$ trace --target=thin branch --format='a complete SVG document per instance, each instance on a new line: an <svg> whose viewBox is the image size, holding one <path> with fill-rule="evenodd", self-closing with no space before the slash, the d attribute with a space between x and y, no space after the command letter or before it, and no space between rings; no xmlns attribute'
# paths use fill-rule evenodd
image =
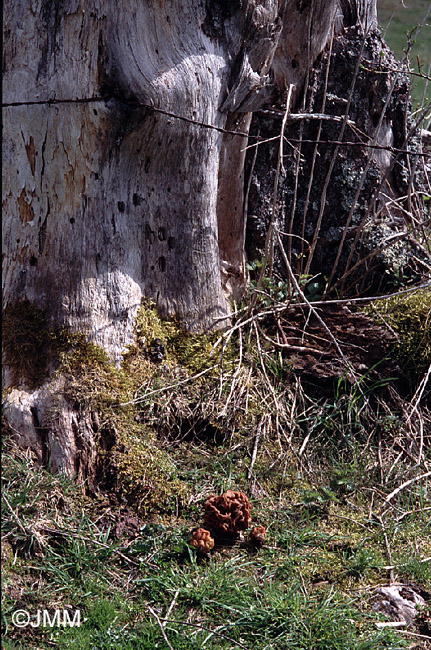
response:
<svg viewBox="0 0 431 650"><path fill-rule="evenodd" d="M258 444L261 436L262 420L261 422L256 433L255 437L251 460L250 465L247 476L248 479L251 479L255 462L257 457Z"/></svg>
<svg viewBox="0 0 431 650"><path fill-rule="evenodd" d="M222 410L219 415L219 417L224 417L227 413L228 406L232 398L236 384L237 379L240 373L242 367L243 351L242 330L240 327L239 332L239 345L240 347L238 364L237 368L232 378L231 386L230 390L229 395Z"/></svg>
<svg viewBox="0 0 431 650"><path fill-rule="evenodd" d="M415 399L417 399L412 409L407 418L407 422L410 420L414 413L417 409L424 392L426 386L428 382L429 378L431 374L431 363L426 374L422 380L412 400L412 404Z"/></svg>
<svg viewBox="0 0 431 650"><path fill-rule="evenodd" d="M356 209L356 205L359 198L373 160L370 154L365 165L354 196L352 200L352 205L350 209L345 223L333 266L328 280L325 287L325 295L330 288L337 269L350 224ZM391 100L398 78L397 73L393 79L380 114L378 122L373 135L371 145L377 144L378 137L384 120L386 115L386 111ZM350 264L356 245L356 237L355 241L351 247L346 264L346 268L349 268Z"/></svg>
<svg viewBox="0 0 431 650"><path fill-rule="evenodd" d="M157 614L153 609L147 602L146 606L148 610L156 620L159 626L162 633L164 639L170 650L174 650L168 639L161 620Z"/></svg>
<svg viewBox="0 0 431 650"><path fill-rule="evenodd" d="M329 514L328 512L328 517L334 517L343 520L349 521L362 528L366 530L368 531L366 532L371 532L369 528L365 525L349 517L336 514L332 512L330 512Z"/></svg>
<svg viewBox="0 0 431 650"><path fill-rule="evenodd" d="M260 331L261 336L268 342L272 344L275 347L279 349L292 350L292 351L310 353L316 353L323 356L330 354L327 350L320 349L309 347L302 346L292 345L288 343L282 343L275 341L269 336L265 335L263 331Z"/></svg>
<svg viewBox="0 0 431 650"><path fill-rule="evenodd" d="M329 335L335 346L338 353L344 362L348 370L351 367L347 359L343 353L336 338L334 336L326 324L311 303L306 298L294 274L286 255L278 229L276 232L282 256L291 281L297 293L313 314L319 321Z"/></svg>
<svg viewBox="0 0 431 650"><path fill-rule="evenodd" d="M343 117L339 116L322 113L290 113L287 119L288 122L293 121L306 120L333 121L337 122L342 123L346 122L349 126L356 126L352 120L347 120ZM263 109L257 112L258 114L267 115L277 118L281 116L281 111L274 109Z"/></svg>
<svg viewBox="0 0 431 650"><path fill-rule="evenodd" d="M138 567L141 563L125 555L117 549L107 544L73 531L63 531L58 529L54 529L45 526L40 529L51 534L56 534L60 535L64 537L70 536L80 540L86 541L110 550L117 555L127 562L132 564Z"/></svg>
<svg viewBox="0 0 431 650"><path fill-rule="evenodd" d="M303 239L305 236L306 220L313 182L315 166L318 154L319 146L317 142L314 146L307 190L304 206L302 218L301 234ZM333 28L331 35L328 57L328 61L326 67L322 103L321 108L322 112L325 110L327 97L327 91L333 46L334 30ZM317 141L320 141L323 128L323 124L320 120L318 128L318 132L316 137ZM289 255L288 257L291 261L291 244L290 242L289 251ZM304 252L304 247L301 243L301 259ZM295 206L292 206L292 215L294 214ZM306 269L305 274L309 273Z"/></svg>
<svg viewBox="0 0 431 650"><path fill-rule="evenodd" d="M387 535L386 530L382 517L378 515L375 515L381 526L384 538L387 553L390 565L388 569L389 571L389 580L391 586L395 583L394 571L395 566L393 564L392 554Z"/></svg>
<svg viewBox="0 0 431 650"><path fill-rule="evenodd" d="M430 640L430 636L428 635L423 635L409 631L405 630L397 630L397 633L402 634L403 634L417 638L419 638L424 639L429 641ZM419 646L414 646L417 647Z"/></svg>
<svg viewBox="0 0 431 650"><path fill-rule="evenodd" d="M380 70L375 67L381 65L381 64L374 61L366 60L368 59L363 58L363 61L368 65L373 66L373 70L362 65L363 69L368 72L372 72L375 74L389 74L393 72L400 73L406 75L415 76L426 80L431 81L431 77L421 72L417 72L410 70L399 68L389 67L384 70Z"/></svg>
<svg viewBox="0 0 431 650"><path fill-rule="evenodd" d="M177 589L172 600L168 609L166 613L166 618L170 618L169 617L176 603L176 601L180 592L180 588L177 588ZM164 620L162 625L165 627L167 623L167 620Z"/></svg>
<svg viewBox="0 0 431 650"><path fill-rule="evenodd" d="M319 212L307 261L304 274L308 274L311 265L320 231L323 216L326 206L326 198L329 185L332 174L337 158L340 145L336 145L332 155L328 170L325 179L321 195ZM363 38L360 51L357 59L355 72L353 76L353 80L349 92L348 99L339 134L338 139L342 142L347 124L349 112L358 75L360 63L365 45L365 38Z"/></svg>
<svg viewBox="0 0 431 650"><path fill-rule="evenodd" d="M11 513L19 528L23 534L28 535L29 531L24 527L18 516L13 509L7 498L4 493L3 495L2 493L2 497Z"/></svg>
<svg viewBox="0 0 431 650"><path fill-rule="evenodd" d="M408 563L402 563L404 564L392 565L378 565L378 568L386 570L391 570L396 569L401 567L405 567L411 565ZM431 562L431 557L427 557L417 561L420 563L422 563Z"/></svg>
<svg viewBox="0 0 431 650"><path fill-rule="evenodd" d="M249 195L251 187L253 174L257 158L258 152L258 147L260 143L257 143L254 153L249 173L249 176L243 202L243 249L242 253L243 273L243 281L245 286L247 278L246 259L246 249L245 245L246 237L247 226L248 216L248 211ZM258 131L258 137L261 133Z"/></svg>
<svg viewBox="0 0 431 650"><path fill-rule="evenodd" d="M431 471L421 475L413 478L405 482L397 488L384 499L388 503L401 491L405 488L413 483L429 476L431 476Z"/></svg>
<svg viewBox="0 0 431 650"><path fill-rule="evenodd" d="M264 262L257 283L257 288L260 289L268 262L269 262L269 276L272 272L274 239L274 229L277 204L277 197L279 178L283 163L283 144L285 127L290 107L291 98L294 86L291 84L288 90L286 102L286 107L280 131L278 154L274 180L272 208L270 222L266 238ZM250 310L253 307L256 300L254 295L251 300Z"/></svg>
<svg viewBox="0 0 431 650"><path fill-rule="evenodd" d="M426 152L422 152L398 148L392 146L369 143L365 143L357 141L323 140L318 141L314 139L298 139L288 137L288 142L293 143L301 143L327 145L336 145L354 147L361 147L367 149L384 150L396 154L412 155L427 158L431 158L431 154ZM249 136L253 138L257 136Z"/></svg>
<svg viewBox="0 0 431 650"><path fill-rule="evenodd" d="M351 271L356 267L358 263L348 270L358 243L359 239L363 232L363 227L372 211L379 197L381 191L400 156L401 151L398 151L391 161L391 165L382 176L378 185L363 217L356 229L357 231L353 242L351 245L347 261L345 265L346 271L341 279L337 280L332 287L334 290L341 282L341 291L343 291L344 285L344 280ZM372 162L372 157L370 156L366 164L358 185L353 201L352 206L349 212L340 243L338 248L336 261L338 266L339 257L347 233L347 229L354 213L355 207L364 183L366 179L366 175ZM380 118L373 137L372 144L376 144L377 139L389 101L394 89L397 77L395 76L390 89L381 113ZM421 114L405 136L404 143L407 144L424 119L426 110L422 110ZM336 265L334 264L333 270L325 289L325 293L328 291L335 273ZM410 152L416 156L422 153Z"/></svg>

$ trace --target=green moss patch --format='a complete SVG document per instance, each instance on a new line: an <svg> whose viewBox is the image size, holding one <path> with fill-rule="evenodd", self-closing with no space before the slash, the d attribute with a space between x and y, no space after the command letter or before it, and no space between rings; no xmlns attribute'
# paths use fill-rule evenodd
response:
<svg viewBox="0 0 431 650"><path fill-rule="evenodd" d="M168 453L159 447L155 434L151 431L144 431L135 426L133 430L119 432L118 441L109 454L109 464L115 468L116 480L116 491L124 497L131 504L141 516L145 516L152 512L160 512L173 511L182 500L186 492L186 484L177 478L177 469Z"/></svg>
<svg viewBox="0 0 431 650"><path fill-rule="evenodd" d="M135 327L138 345L141 351L147 351L153 340L158 339L165 345L166 361L169 365L179 365L185 368L188 372L193 374L219 365L221 345L216 351L214 347L221 335L220 330L201 334L197 333L191 333L184 329L179 321L174 319L162 319L158 313L155 304L151 301L145 300L138 311ZM234 346L231 342L223 349L223 362L230 365L235 357L236 351Z"/></svg>
<svg viewBox="0 0 431 650"><path fill-rule="evenodd" d="M406 376L414 383L423 376L431 362L431 289L424 289L384 300L380 300L367 307L364 311L386 327L391 328L398 335L398 342L395 349L394 354L400 363Z"/></svg>

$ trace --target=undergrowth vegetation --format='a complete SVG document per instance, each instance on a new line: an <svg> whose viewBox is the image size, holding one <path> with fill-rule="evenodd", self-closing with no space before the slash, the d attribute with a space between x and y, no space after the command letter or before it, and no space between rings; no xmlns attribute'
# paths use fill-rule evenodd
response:
<svg viewBox="0 0 431 650"><path fill-rule="evenodd" d="M230 331L204 336L185 334L177 324L161 319L151 303L144 303L137 318L136 343L118 369L97 348L63 331L55 374L63 377L65 397L99 413L100 492L83 495L82 488L63 476L52 476L7 438L3 447L3 511L2 540L4 648L151 649L238 648L334 650L426 647L426 638L416 626L398 630L376 624L383 623L381 586L389 584L413 584L426 595L431 588L431 522L429 500L430 415L426 408L426 385L422 380L430 354L423 344L418 362L404 319L428 309L429 292L408 297L418 312L378 300L372 313L400 334L388 351L395 364L409 358L412 370L409 394L377 364L359 372L344 350L346 372L318 383L311 362L301 370L295 369L302 352L274 345L268 312L285 328L280 306L257 301L251 313L248 304L239 309ZM266 527L266 544L258 551L244 539L217 542L210 556L199 556L189 543L192 530L202 525L204 500L229 488L246 492L252 504L252 524ZM81 612L81 626L14 626L11 615L20 608L30 612L33 621L38 611ZM304 350L313 349L304 334ZM159 356L154 358L154 340L159 347ZM427 327L420 334L427 341Z"/></svg>
<svg viewBox="0 0 431 650"><path fill-rule="evenodd" d="M429 288L376 302L364 311L373 316L381 323L393 329L397 336L397 354L406 379L411 385L418 381L427 370L431 356L431 289Z"/></svg>
<svg viewBox="0 0 431 650"><path fill-rule="evenodd" d="M50 328L43 313L26 301L6 307L3 324L4 352L11 389L53 387L60 399L35 427L42 433L55 425L66 405L94 437L94 473L80 484L63 475L51 475L49 461L42 468L32 453L18 448L11 428L3 439L2 544L2 648L9 650L45 649L76 650L380 650L431 649L431 468L431 293L428 281L417 291L410 286L430 271L429 191L414 190L415 161L405 196L385 199L384 210L395 204L397 221L405 213L412 222L397 235L391 234L365 259L361 283L374 268L366 264L393 241L413 238L421 253L408 282L392 273L394 297L373 299L352 290L343 294L335 275L338 259L327 273L310 274L315 245L297 257L280 245L275 199L262 260L248 262L253 278L243 304L235 305L227 331L188 334L176 320L162 319L151 301L143 302L136 317L135 340L118 367L82 334ZM244 491L251 503L252 524L266 528L266 540L261 549L251 544L246 534L229 540L217 539L208 555L200 555L190 544L191 533L203 525L204 501L227 490ZM400 626L385 590L399 587L419 598L418 615ZM46 612L51 619L58 613L80 614L80 625L37 624L38 613ZM287 274L279 276L272 259L277 245ZM14 616L19 609L29 613L28 625L18 626ZM346 207L349 222L353 218L356 199ZM345 276L360 268L349 258ZM323 206L312 238L317 242ZM369 205L355 240L372 211ZM310 172L306 202L314 185ZM305 242L305 209L300 241ZM340 180L354 188L347 173ZM299 170L302 154L295 148ZM321 155L315 148L312 166ZM361 185L368 175L361 169Z"/></svg>

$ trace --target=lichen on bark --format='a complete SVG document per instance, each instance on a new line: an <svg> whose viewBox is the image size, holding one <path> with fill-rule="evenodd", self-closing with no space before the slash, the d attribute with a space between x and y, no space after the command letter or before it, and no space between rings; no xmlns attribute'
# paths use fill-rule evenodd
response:
<svg viewBox="0 0 431 650"><path fill-rule="evenodd" d="M407 68L396 60L377 32L366 35L356 26L346 30L334 40L331 54L329 46L315 64L303 102L304 114L326 115L325 119L308 119L305 115L300 119L288 120L285 132L284 156L277 194L276 225L282 233L285 247L292 265L299 273L320 274L323 286L332 275L332 285L348 295L384 290L391 282L419 278L429 262L426 252L405 234L409 224L406 214L408 194L422 187L422 158L412 167L406 148L414 154L420 152L418 141L409 132L412 126ZM247 246L249 260L263 257L265 238L272 212L274 181L279 141L264 142L280 134L282 112L278 106L278 112L263 112L253 118L251 130L263 139L252 171L253 152L249 154L248 167L251 179L248 209ZM282 257L277 253L274 267L283 277L286 273Z"/></svg>

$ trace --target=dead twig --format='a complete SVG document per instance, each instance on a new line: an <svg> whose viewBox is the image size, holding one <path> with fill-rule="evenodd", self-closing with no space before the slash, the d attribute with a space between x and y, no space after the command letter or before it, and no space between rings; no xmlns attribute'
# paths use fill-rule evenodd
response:
<svg viewBox="0 0 431 650"><path fill-rule="evenodd" d="M116 554L128 563L138 566L141 564L137 561L125 555L117 549L107 544L73 531L63 531L58 529L54 529L49 527L44 526L40 529L48 533L56 535L60 535L64 537L70 536L83 541L89 542L101 547L110 549L114 553Z"/></svg>
<svg viewBox="0 0 431 650"><path fill-rule="evenodd" d="M411 404L415 403L407 418L407 422L410 420L414 413L417 409L424 392L426 386L428 382L429 378L431 374L431 364L430 364L426 373L424 377L420 383L412 399Z"/></svg>
<svg viewBox="0 0 431 650"><path fill-rule="evenodd" d="M2 497L4 500L13 517L22 533L25 535L31 534L31 531L24 527L18 516L13 509L7 498L4 493L3 495L2 493Z"/></svg>
<svg viewBox="0 0 431 650"><path fill-rule="evenodd" d="M333 152L322 190L319 212L307 261L305 268L305 274L309 273L310 268L316 247L326 205L326 198L329 185L333 171L338 155L339 145L336 145ZM360 64L366 41L365 37L362 39L361 48L357 59L355 71L347 100L347 103L338 137L338 141L343 141L344 134L348 121L348 117L355 87L358 76ZM327 78L325 81L325 92L326 90ZM332 50L332 42L331 47Z"/></svg>
<svg viewBox="0 0 431 650"><path fill-rule="evenodd" d="M179 386L190 382L219 367L218 365L214 365L192 376L174 383L155 390L149 392L142 396L121 404L118 406L126 406L143 402L150 396L156 394L169 390L173 388L175 389Z"/></svg>
<svg viewBox="0 0 431 650"><path fill-rule="evenodd" d="M253 472L253 468L256 460L259 441L261 436L262 426L262 420L261 422L256 433L254 443L251 461L247 477L250 480Z"/></svg>
<svg viewBox="0 0 431 650"><path fill-rule="evenodd" d="M319 321L329 335L334 344L339 355L345 364L347 370L351 370L351 365L343 353L337 340L332 333L320 315L310 302L308 301L297 280L294 274L284 249L278 229L276 232L283 260L292 283L298 295L301 299L308 307L313 314ZM362 390L358 384L357 384L361 392L362 394ZM354 377L355 383L357 383L355 378Z"/></svg>
<svg viewBox="0 0 431 650"><path fill-rule="evenodd" d="M404 513L396 519L397 524L398 523L404 519L406 517L413 514L416 515L421 513L425 511L429 511L431 510L431 506L420 509L411 510Z"/></svg>
<svg viewBox="0 0 431 650"><path fill-rule="evenodd" d="M282 349L290 350L300 352L316 353L322 356L324 356L331 353L327 351L320 349L309 347L292 345L288 343L282 343L275 341L268 336L264 334L262 330L260 330L260 335L261 333L262 338L270 343L275 347L281 350Z"/></svg>
<svg viewBox="0 0 431 650"><path fill-rule="evenodd" d="M157 614L153 609L147 602L146 606L148 610L151 614L156 620L159 626L162 633L164 639L170 650L174 650L168 639L161 620Z"/></svg>
<svg viewBox="0 0 431 650"><path fill-rule="evenodd" d="M220 417L224 417L226 415L228 407L233 395L237 379L240 373L242 365L243 354L243 350L242 331L240 327L239 332L239 339L240 351L238 365L236 370L233 376L229 395L221 412L220 413Z"/></svg>
<svg viewBox="0 0 431 650"><path fill-rule="evenodd" d="M337 514L331 512L326 516L330 517L334 517L338 519L349 521L360 527L364 529L368 532L371 532L369 528L365 525L349 517Z"/></svg>
<svg viewBox="0 0 431 650"><path fill-rule="evenodd" d="M281 127L278 152L277 163L275 172L271 218L266 238L264 260L257 282L257 290L261 287L268 263L269 263L269 275L272 274L274 239L274 229L277 204L277 195L280 172L283 167L283 148L284 134L286 123L290 108L291 98L294 86L292 83L288 89L286 103L286 107ZM250 302L249 314L256 303L256 294L254 294Z"/></svg>
<svg viewBox="0 0 431 650"><path fill-rule="evenodd" d="M179 587L176 591L168 609L166 613L166 620L165 618L162 624L164 628L165 627L167 623L167 619L170 615L176 603L176 601L180 592L180 588Z"/></svg>
<svg viewBox="0 0 431 650"><path fill-rule="evenodd" d="M428 477L431 476L431 471L421 475L413 478L405 482L388 495L385 499L385 502L388 503L392 500L394 496L395 496L404 489L415 482Z"/></svg>

